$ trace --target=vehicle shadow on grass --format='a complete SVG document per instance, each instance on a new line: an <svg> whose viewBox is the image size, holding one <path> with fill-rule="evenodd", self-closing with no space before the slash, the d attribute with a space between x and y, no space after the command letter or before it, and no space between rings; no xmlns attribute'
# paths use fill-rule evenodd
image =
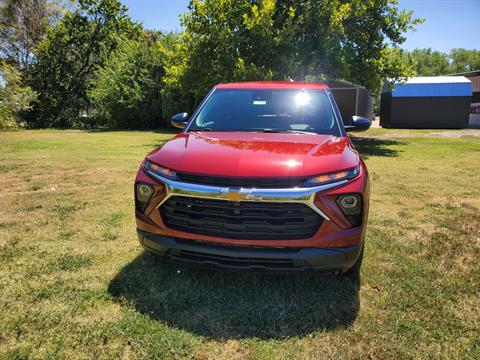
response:
<svg viewBox="0 0 480 360"><path fill-rule="evenodd" d="M406 142L396 140L384 139L380 138L358 137L351 137L355 147L362 156L363 159L366 159L372 156L377 157L397 157L402 152L396 148L391 148L400 146L407 145Z"/></svg>
<svg viewBox="0 0 480 360"><path fill-rule="evenodd" d="M194 268L172 263L164 263L147 254L143 253L119 272L109 285L109 293L121 302L133 305L139 312L170 326L213 339L246 338L277 339L304 335L317 330L326 331L350 326L356 319L359 309L359 295L360 279L344 276L290 276L231 273Z"/></svg>

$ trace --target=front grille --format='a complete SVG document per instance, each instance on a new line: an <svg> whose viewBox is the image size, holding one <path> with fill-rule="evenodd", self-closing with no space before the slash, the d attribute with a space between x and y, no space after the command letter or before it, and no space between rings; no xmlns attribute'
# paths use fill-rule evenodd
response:
<svg viewBox="0 0 480 360"><path fill-rule="evenodd" d="M234 202L223 200L210 200L190 197L172 196L159 209L166 225L172 229L191 233L235 239L270 240L304 239L312 237L318 230L323 220L321 216L305 204L297 203L240 202Z"/></svg>
<svg viewBox="0 0 480 360"><path fill-rule="evenodd" d="M208 176L180 173L177 178L182 182L226 187L261 188L283 188L302 187L308 179L304 177L268 178L227 177Z"/></svg>

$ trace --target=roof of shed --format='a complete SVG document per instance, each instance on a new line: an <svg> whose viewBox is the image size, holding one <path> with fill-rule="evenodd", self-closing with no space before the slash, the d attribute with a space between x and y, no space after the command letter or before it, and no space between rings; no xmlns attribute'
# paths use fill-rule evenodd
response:
<svg viewBox="0 0 480 360"><path fill-rule="evenodd" d="M392 97L441 97L464 96L472 96L472 88L471 81L463 76L436 76L434 77L415 77L410 79L404 83L398 84L393 84L393 89L385 89L384 91L392 91Z"/></svg>
<svg viewBox="0 0 480 360"><path fill-rule="evenodd" d="M330 80L326 80L325 83L326 84L332 89L333 88L364 88L363 86L349 82L345 80L332 79Z"/></svg>
<svg viewBox="0 0 480 360"><path fill-rule="evenodd" d="M407 80L405 84L442 84L463 83L470 83L470 80L463 76L424 76L422 77L414 77Z"/></svg>

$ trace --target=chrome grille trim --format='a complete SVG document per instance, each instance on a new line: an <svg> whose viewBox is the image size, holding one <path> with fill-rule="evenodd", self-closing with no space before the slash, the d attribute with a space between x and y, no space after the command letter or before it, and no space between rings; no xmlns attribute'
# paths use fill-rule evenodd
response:
<svg viewBox="0 0 480 360"><path fill-rule="evenodd" d="M328 216L321 211L314 203L314 197L317 192L324 191L347 183L350 180L343 180L323 185L311 187L300 187L280 189L278 188L273 189L259 188L232 188L216 186L196 184L181 182L163 177L151 171L143 169L152 178L165 184L166 190L166 197L158 204L157 208L172 196L183 196L230 201L247 201L254 202L258 201L271 202L285 202L304 203L328 221L330 220Z"/></svg>

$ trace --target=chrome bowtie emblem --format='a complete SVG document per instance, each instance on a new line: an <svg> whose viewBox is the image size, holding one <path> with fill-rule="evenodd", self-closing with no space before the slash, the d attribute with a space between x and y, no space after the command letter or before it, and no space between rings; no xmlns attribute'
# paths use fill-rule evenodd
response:
<svg viewBox="0 0 480 360"><path fill-rule="evenodd" d="M242 200L257 201L263 200L262 196L255 195L253 189L233 188L221 188L220 191L222 196L230 201L234 201L237 202Z"/></svg>
<svg viewBox="0 0 480 360"><path fill-rule="evenodd" d="M241 200L242 197L240 193L238 192L228 192L226 195L227 199L231 201L237 201Z"/></svg>

